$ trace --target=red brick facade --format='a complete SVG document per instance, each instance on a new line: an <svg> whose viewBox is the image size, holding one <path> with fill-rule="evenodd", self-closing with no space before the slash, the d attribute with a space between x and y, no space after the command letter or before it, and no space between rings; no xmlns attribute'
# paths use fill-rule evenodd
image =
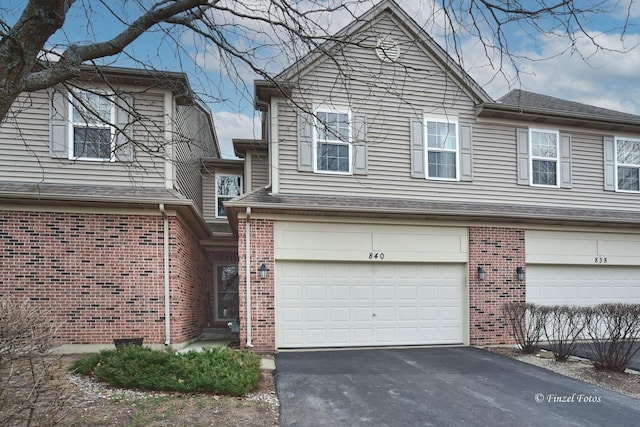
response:
<svg viewBox="0 0 640 427"><path fill-rule="evenodd" d="M516 272L517 267L525 267L525 232L521 229L494 227L469 227L469 332L471 345L493 345L513 343L502 316L502 305L508 301L525 301L525 280L518 280ZM251 286L252 343L256 351L267 351L275 349L274 277L273 222L268 220L259 220L251 219L251 266L250 270ZM241 313L240 334L241 345L245 345L247 336L245 311L246 307L245 252L245 222L241 220L238 227L239 240L240 312ZM263 263L270 269L267 279L260 280L258 270ZM480 265L486 272L485 280L479 280L477 269Z"/></svg>
<svg viewBox="0 0 640 427"><path fill-rule="evenodd" d="M211 281L207 280L205 262L207 258L196 237L191 234L188 229L174 217L170 217L170 285L171 343L181 343L199 336L207 325L208 318L206 292L211 290Z"/></svg>
<svg viewBox="0 0 640 427"><path fill-rule="evenodd" d="M525 281L518 280L516 272L517 267L525 268L525 231L520 229L492 227L469 227L469 325L470 345L489 345L510 344L514 341L509 335L507 327L502 317L502 305L508 301L525 301ZM478 267L482 267L487 272L484 280L479 279L477 271Z"/></svg>
<svg viewBox="0 0 640 427"><path fill-rule="evenodd" d="M250 219L250 234L251 248L250 257L251 337L251 342L255 351L272 351L275 347L275 303L274 280L275 275L274 266L274 225L272 220ZM240 344L245 347L247 336L246 296L246 254L245 241L246 223L243 219L238 222L238 251L240 310ZM263 263L269 271L266 279L261 279L258 270Z"/></svg>
<svg viewBox="0 0 640 427"><path fill-rule="evenodd" d="M144 337L146 344L165 343L163 249L163 218L159 215L137 215L0 211L0 295L10 294L18 298L28 298L51 312L55 321L64 323L59 331L62 344L108 344L115 338L128 337ZM199 335L206 320L206 306L203 289L205 282L204 253L198 246L198 240L174 217L170 217L171 325L172 343L178 343Z"/></svg>
<svg viewBox="0 0 640 427"><path fill-rule="evenodd" d="M146 344L163 344L165 340L163 246L163 218L159 215L141 215L0 211L0 294L28 298L51 312L54 319L62 324L60 335L63 344L110 344L114 338L144 337ZM525 267L525 230L499 227L469 227L469 333L471 346L512 343L501 314L502 304L507 301L525 301L525 281L517 280L516 267ZM246 223L241 219L238 224L238 254L205 252L194 235L175 217L170 217L170 280L171 344L181 343L197 337L214 319L214 265L219 261L239 262L240 343L244 346L247 340L245 246ZM274 224L272 220L251 219L250 277L251 281L251 342L255 351L275 350L275 301ZM267 279L260 279L259 268L263 263L268 270ZM480 265L486 272L486 278L480 281L476 270Z"/></svg>

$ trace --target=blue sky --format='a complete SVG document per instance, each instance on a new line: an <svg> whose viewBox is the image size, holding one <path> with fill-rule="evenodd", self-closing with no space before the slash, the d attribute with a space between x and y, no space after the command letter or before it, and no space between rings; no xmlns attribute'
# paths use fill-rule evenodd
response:
<svg viewBox="0 0 640 427"><path fill-rule="evenodd" d="M640 115L640 48L634 49L640 42L640 6L628 3L633 0L621 0L615 10L590 16L584 23L585 29L604 49L596 49L585 36L571 43L567 35L559 32L548 34L514 25L506 29L512 53L518 57L515 64L503 63L504 75L496 75L476 38L466 36L459 47L466 71L495 99L514 87L571 100ZM222 61L214 49L185 33L166 33L162 31L153 31L139 39L127 50L127 54L108 59L104 64L135 67L142 63L152 63L159 68L174 71L184 70L189 76L191 83L211 108L224 157L232 157L231 138L258 138L259 118L252 106L253 79L258 77L241 64ZM134 11L135 2L78 0L71 11L63 29L55 35L54 41L65 45L68 40L78 43L107 40L122 29L123 25L104 5L113 7L118 17L125 21L132 19ZM443 30L444 14L434 6L432 0L395 0L438 42L449 32ZM235 46L248 49L255 45L268 46L276 37L269 28L252 23L245 23L226 33ZM278 71L294 59L271 46L258 51L259 62L271 71ZM352 16L344 10L329 16L318 17L318 25L334 33L350 22ZM22 9L26 0L2 0L0 11L2 18L12 21ZM266 7L268 0L246 0L248 13ZM373 0L359 5L351 11L358 15L374 4ZM299 0L300 7L312 8L313 0ZM627 10L630 15L623 38L621 30ZM576 2L581 6L598 0L584 0ZM230 22L216 19L222 25Z"/></svg>

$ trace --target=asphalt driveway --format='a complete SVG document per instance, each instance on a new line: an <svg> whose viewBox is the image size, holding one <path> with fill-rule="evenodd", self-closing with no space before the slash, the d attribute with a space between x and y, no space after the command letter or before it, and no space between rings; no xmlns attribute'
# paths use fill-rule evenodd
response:
<svg viewBox="0 0 640 427"><path fill-rule="evenodd" d="M281 426L577 426L624 426L637 425L640 415L640 401L503 356L472 347L385 349L278 353L276 357L276 387L281 406Z"/></svg>

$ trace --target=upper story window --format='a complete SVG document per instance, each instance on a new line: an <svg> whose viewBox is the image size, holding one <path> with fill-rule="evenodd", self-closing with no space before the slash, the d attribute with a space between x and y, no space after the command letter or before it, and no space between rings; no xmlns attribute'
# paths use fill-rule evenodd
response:
<svg viewBox="0 0 640 427"><path fill-rule="evenodd" d="M558 146L559 134L553 131L537 130L530 130L531 156L531 180L532 185L551 186L557 186L558 180L559 156L559 148Z"/></svg>
<svg viewBox="0 0 640 427"><path fill-rule="evenodd" d="M232 175L218 174L216 177L216 192L215 196L216 210L216 218L227 218L223 203L236 197L242 194L242 177L239 175Z"/></svg>
<svg viewBox="0 0 640 427"><path fill-rule="evenodd" d="M351 173L351 158L352 154L351 139L351 115L349 110L319 109L315 113L315 132L314 136L315 154L315 162L314 166L316 172L326 172L347 174Z"/></svg>
<svg viewBox="0 0 640 427"><path fill-rule="evenodd" d="M416 178L439 180L469 182L473 181L473 138L472 125L468 123L459 123L457 119L445 116L425 116L410 119L410 163L411 177Z"/></svg>
<svg viewBox="0 0 640 427"><path fill-rule="evenodd" d="M617 189L620 191L629 191L636 192L640 191L640 140L626 139L618 138L616 141L616 159L617 181Z"/></svg>
<svg viewBox="0 0 640 427"><path fill-rule="evenodd" d="M516 135L517 185L560 188L568 189L573 187L572 170L572 159L571 134L554 130L549 130L522 128L516 128Z"/></svg>
<svg viewBox="0 0 640 427"><path fill-rule="evenodd" d="M114 139L114 127L110 124L115 123L116 115L114 102L106 96L97 93L84 91L75 91L71 97L70 112L71 125L69 127L69 157L75 159L102 160L111 160L113 151L112 143Z"/></svg>
<svg viewBox="0 0 640 427"><path fill-rule="evenodd" d="M457 180L459 176L458 171L458 137L457 122L446 120L427 118L425 120L425 136L427 172L427 178Z"/></svg>

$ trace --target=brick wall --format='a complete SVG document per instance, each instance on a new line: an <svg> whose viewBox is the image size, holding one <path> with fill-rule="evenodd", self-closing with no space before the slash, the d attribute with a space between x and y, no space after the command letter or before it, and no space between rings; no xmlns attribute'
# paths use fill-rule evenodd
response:
<svg viewBox="0 0 640 427"><path fill-rule="evenodd" d="M171 343L180 343L198 337L207 325L207 294L208 290L206 276L205 254L198 241L176 217L170 217L170 285Z"/></svg>
<svg viewBox="0 0 640 427"><path fill-rule="evenodd" d="M469 227L469 307L470 345L489 345L510 344L514 343L508 332L507 326L502 317L502 305L508 301L525 301L525 280L521 281L517 279L516 268L521 267L525 268L525 231L520 229L493 227ZM479 280L477 270L479 266L483 267L486 273L485 280Z"/></svg>
<svg viewBox="0 0 640 427"><path fill-rule="evenodd" d="M251 334L253 348L257 351L273 351L275 347L275 328L274 269L274 249L273 245L274 233L273 221L257 219L251 219L250 226L251 249L250 256L251 261L250 271L251 293ZM240 220L238 226L238 251L240 310L240 345L245 346L247 337L246 318L246 299L245 238L246 224L245 220ZM269 271L265 280L260 279L258 270L264 262Z"/></svg>
<svg viewBox="0 0 640 427"><path fill-rule="evenodd" d="M115 337L144 337L146 343L164 343L163 221L160 215L135 215L0 211L0 295L10 294L18 298L28 298L43 309L51 311L53 320L63 324L59 332L62 344L110 344ZM202 289L204 281L204 254L198 247L197 241L175 217L170 219L172 306L172 342L176 343L198 335L205 318L206 311Z"/></svg>

